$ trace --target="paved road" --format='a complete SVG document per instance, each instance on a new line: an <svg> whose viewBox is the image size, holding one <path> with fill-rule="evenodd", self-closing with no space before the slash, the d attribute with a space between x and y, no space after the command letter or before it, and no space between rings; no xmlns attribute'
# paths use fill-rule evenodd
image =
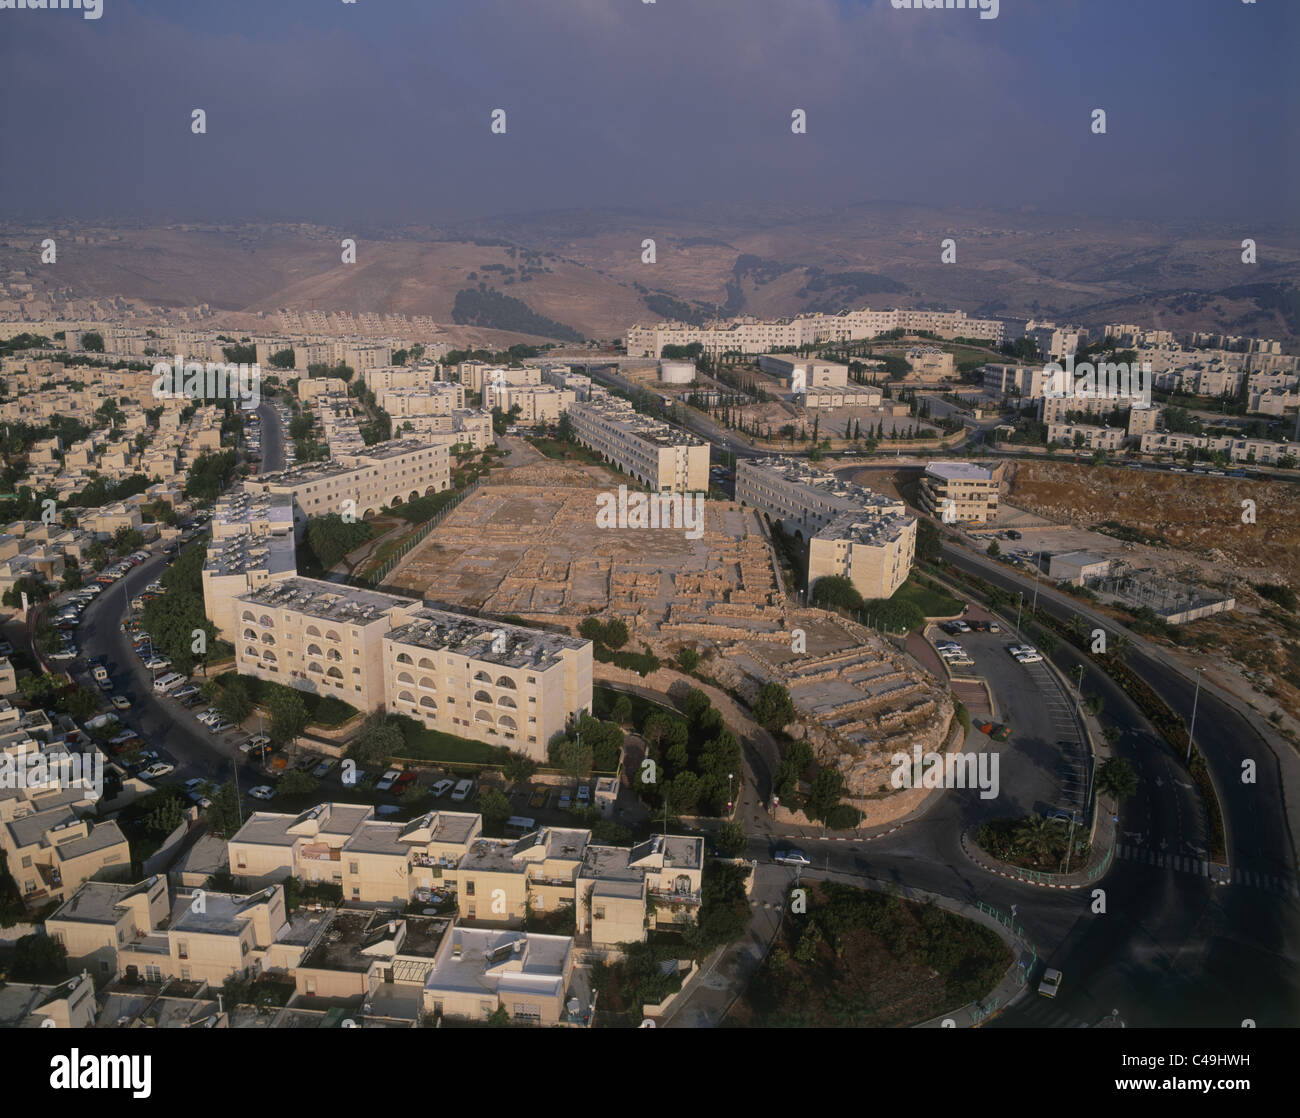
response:
<svg viewBox="0 0 1300 1118"><path fill-rule="evenodd" d="M277 409L268 401L263 401L256 410L260 420L260 429L262 460L259 473L278 472L284 468L285 433Z"/></svg>

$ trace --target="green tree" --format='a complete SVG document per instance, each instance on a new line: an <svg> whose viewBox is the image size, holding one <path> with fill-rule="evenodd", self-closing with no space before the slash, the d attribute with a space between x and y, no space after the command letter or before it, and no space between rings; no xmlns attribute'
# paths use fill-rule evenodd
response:
<svg viewBox="0 0 1300 1118"><path fill-rule="evenodd" d="M770 732L776 732L795 720L797 715L794 705L786 688L780 684L773 682L763 683L753 708L753 712L757 721Z"/></svg>
<svg viewBox="0 0 1300 1118"><path fill-rule="evenodd" d="M688 672L692 672L698 667L701 658L699 653L695 649L687 648L682 648L678 654L678 662L683 671Z"/></svg>
<svg viewBox="0 0 1300 1118"><path fill-rule="evenodd" d="M826 609L844 609L855 613L863 604L863 599L850 580L843 576L831 575L819 578L812 586L811 601L813 605Z"/></svg>
<svg viewBox="0 0 1300 1118"><path fill-rule="evenodd" d="M499 789L488 787L480 792L478 809L483 819L484 828L497 832L511 815L511 806L509 800Z"/></svg>
<svg viewBox="0 0 1300 1118"><path fill-rule="evenodd" d="M269 363L272 367L280 369L290 369L294 367L295 363L295 354L293 348L288 348L279 351L271 355L269 359Z"/></svg>
<svg viewBox="0 0 1300 1118"><path fill-rule="evenodd" d="M996 539L990 542L986 550L988 556L996 558L1001 554L1001 549Z"/></svg>
<svg viewBox="0 0 1300 1118"><path fill-rule="evenodd" d="M215 705L222 719L236 726L240 725L252 714L253 704L246 685L238 676L227 679Z"/></svg>
<svg viewBox="0 0 1300 1118"><path fill-rule="evenodd" d="M210 794L212 803L207 816L210 829L219 836L228 839L234 835L242 824L242 811L237 790L233 781L228 781Z"/></svg>
<svg viewBox="0 0 1300 1118"><path fill-rule="evenodd" d="M92 717L99 711L102 699L98 691L82 686L75 686L64 693L61 700L61 705L78 723L83 722Z"/></svg>
<svg viewBox="0 0 1300 1118"><path fill-rule="evenodd" d="M278 684L272 684L266 700L266 706L271 716L270 735L272 741L278 744L287 744L300 735L305 729L308 723L308 714L304 703L297 691Z"/></svg>
<svg viewBox="0 0 1300 1118"><path fill-rule="evenodd" d="M390 724L380 723L369 728L350 744L347 755L358 763L359 768L385 766L391 757L400 752L404 744L403 735L397 727Z"/></svg>
<svg viewBox="0 0 1300 1118"><path fill-rule="evenodd" d="M825 822L832 811L839 803L844 786L842 774L838 770L823 766L818 771L811 787L807 805L807 812L810 818Z"/></svg>
<svg viewBox="0 0 1300 1118"><path fill-rule="evenodd" d="M8 977L12 981L31 983L59 983L67 977L66 959L68 954L63 944L42 932L37 932L20 937L15 943L10 961Z"/></svg>
<svg viewBox="0 0 1300 1118"><path fill-rule="evenodd" d="M97 332L87 332L82 334L81 343L82 349L88 352L94 352L101 353L105 352L105 347L103 338L101 333Z"/></svg>
<svg viewBox="0 0 1300 1118"><path fill-rule="evenodd" d="M537 762L523 754L512 752L503 765L502 770L505 777L513 784L526 782L533 776L537 768Z"/></svg>
<svg viewBox="0 0 1300 1118"><path fill-rule="evenodd" d="M715 839L715 845L719 853L728 857L739 857L747 850L747 838L741 825L735 821L728 820L722 824Z"/></svg>
<svg viewBox="0 0 1300 1118"><path fill-rule="evenodd" d="M630 698L625 694L620 694L613 704L611 711L611 720L621 726L630 723L633 717L633 708Z"/></svg>
<svg viewBox="0 0 1300 1118"><path fill-rule="evenodd" d="M1096 778L1097 787L1102 792L1110 795L1118 801L1123 801L1136 793L1139 785L1139 780L1129 761L1123 758L1111 757L1099 767Z"/></svg>
<svg viewBox="0 0 1300 1118"><path fill-rule="evenodd" d="M282 776L276 789L277 795L288 797L301 797L315 795L319 788L319 780L308 772L297 770L290 770Z"/></svg>

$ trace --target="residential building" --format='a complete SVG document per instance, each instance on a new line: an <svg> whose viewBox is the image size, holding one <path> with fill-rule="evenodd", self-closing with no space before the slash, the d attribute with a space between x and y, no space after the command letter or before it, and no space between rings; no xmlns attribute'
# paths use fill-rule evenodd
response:
<svg viewBox="0 0 1300 1118"><path fill-rule="evenodd" d="M625 400L611 397L570 406L568 413L578 440L654 491L708 492L709 445L700 439L668 424L640 415Z"/></svg>
<svg viewBox="0 0 1300 1118"><path fill-rule="evenodd" d="M986 523L996 517L998 506L998 485L990 470L972 463L960 462L932 462L925 469L918 490L918 502L928 512L943 519L945 523Z"/></svg>

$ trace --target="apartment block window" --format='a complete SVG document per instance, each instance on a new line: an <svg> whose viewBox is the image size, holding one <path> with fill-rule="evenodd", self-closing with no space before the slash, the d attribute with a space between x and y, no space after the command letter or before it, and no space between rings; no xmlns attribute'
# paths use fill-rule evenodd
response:
<svg viewBox="0 0 1300 1118"><path fill-rule="evenodd" d="M187 966L181 968L181 979L187 982L191 980L192 973L190 968Z"/></svg>
<svg viewBox="0 0 1300 1118"><path fill-rule="evenodd" d="M359 863L355 861L351 861L349 864L349 872L354 875L359 873Z"/></svg>
<svg viewBox="0 0 1300 1118"><path fill-rule="evenodd" d="M467 906L467 919L472 920L476 919L476 907L473 903Z"/></svg>
<svg viewBox="0 0 1300 1118"><path fill-rule="evenodd" d="M593 915L594 919L601 920L605 919L605 910L604 906L596 906L593 910Z"/></svg>
<svg viewBox="0 0 1300 1118"><path fill-rule="evenodd" d="M188 941L178 941L177 946L178 954L178 958L183 959L188 959L189 955L188 950Z"/></svg>
<svg viewBox="0 0 1300 1118"><path fill-rule="evenodd" d="M360 900L360 890L358 886L353 886L351 891L353 900Z"/></svg>
<svg viewBox="0 0 1300 1118"><path fill-rule="evenodd" d="M466 896L475 896L475 881L470 880L465 883Z"/></svg>
<svg viewBox="0 0 1300 1118"><path fill-rule="evenodd" d="M149 963L145 968L145 980L148 982L161 982L163 977L160 967ZM108 965L106 962L100 965L107 971Z"/></svg>
<svg viewBox="0 0 1300 1118"><path fill-rule="evenodd" d="M32 856L24 856L22 860L22 868L30 868L32 865Z"/></svg>

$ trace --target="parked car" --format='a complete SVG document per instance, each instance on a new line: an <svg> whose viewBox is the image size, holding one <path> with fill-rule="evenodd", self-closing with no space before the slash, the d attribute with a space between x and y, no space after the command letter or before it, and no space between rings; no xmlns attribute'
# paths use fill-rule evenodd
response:
<svg viewBox="0 0 1300 1118"><path fill-rule="evenodd" d="M110 701L113 707L119 710L129 710L131 707L131 701L123 695L113 695Z"/></svg>
<svg viewBox="0 0 1300 1118"><path fill-rule="evenodd" d="M381 791L387 791L391 790L394 784L401 774L396 770L387 770L376 785L376 790Z"/></svg>
<svg viewBox="0 0 1300 1118"><path fill-rule="evenodd" d="M449 779L442 779L430 786L430 792L435 798L443 796L454 787L454 782Z"/></svg>
<svg viewBox="0 0 1300 1118"><path fill-rule="evenodd" d="M200 688L192 684L188 684L178 688L172 693L172 697L179 700L183 700L199 693Z"/></svg>
<svg viewBox="0 0 1300 1118"><path fill-rule="evenodd" d="M155 656L145 661L144 665L147 669L155 671L161 671L171 668L171 661L163 657Z"/></svg>
<svg viewBox="0 0 1300 1118"><path fill-rule="evenodd" d="M779 850L773 855L773 861L777 864L803 866L810 866L811 862L803 851L795 848Z"/></svg>
<svg viewBox="0 0 1300 1118"><path fill-rule="evenodd" d="M569 810L572 803L572 798L569 789L566 788L561 791L557 805L560 810Z"/></svg>
<svg viewBox="0 0 1300 1118"><path fill-rule="evenodd" d="M209 725L221 718L215 707L210 707L195 717L204 725Z"/></svg>
<svg viewBox="0 0 1300 1118"><path fill-rule="evenodd" d="M392 792L400 794L414 784L417 778L415 773L411 772L402 772L392 786Z"/></svg>
<svg viewBox="0 0 1300 1118"><path fill-rule="evenodd" d="M451 799L456 802L463 802L469 798L473 788L473 781L469 779L464 779L457 783L451 795Z"/></svg>
<svg viewBox="0 0 1300 1118"><path fill-rule="evenodd" d="M1047 967L1039 983L1038 993L1043 996L1053 998L1057 996L1063 975L1059 970Z"/></svg>
<svg viewBox="0 0 1300 1118"><path fill-rule="evenodd" d="M1010 735L1011 729L1009 725L995 723L990 721L986 721L979 724L978 729L993 740L1000 741L1004 741L1008 739Z"/></svg>
<svg viewBox="0 0 1300 1118"><path fill-rule="evenodd" d="M233 724L219 718L217 720L209 723L209 732L213 734L219 734L235 728Z"/></svg>
<svg viewBox="0 0 1300 1118"><path fill-rule="evenodd" d="M275 794L273 787L262 785L253 788L249 790L248 795L252 798L265 801L272 800Z"/></svg>
<svg viewBox="0 0 1300 1118"><path fill-rule="evenodd" d="M335 764L334 759L326 758L316 765L311 771L311 775L317 778L325 776Z"/></svg>
<svg viewBox="0 0 1300 1118"><path fill-rule="evenodd" d="M150 765L141 772L142 776L147 779L157 779L167 775L174 771L174 766L169 763L161 761L157 761Z"/></svg>

